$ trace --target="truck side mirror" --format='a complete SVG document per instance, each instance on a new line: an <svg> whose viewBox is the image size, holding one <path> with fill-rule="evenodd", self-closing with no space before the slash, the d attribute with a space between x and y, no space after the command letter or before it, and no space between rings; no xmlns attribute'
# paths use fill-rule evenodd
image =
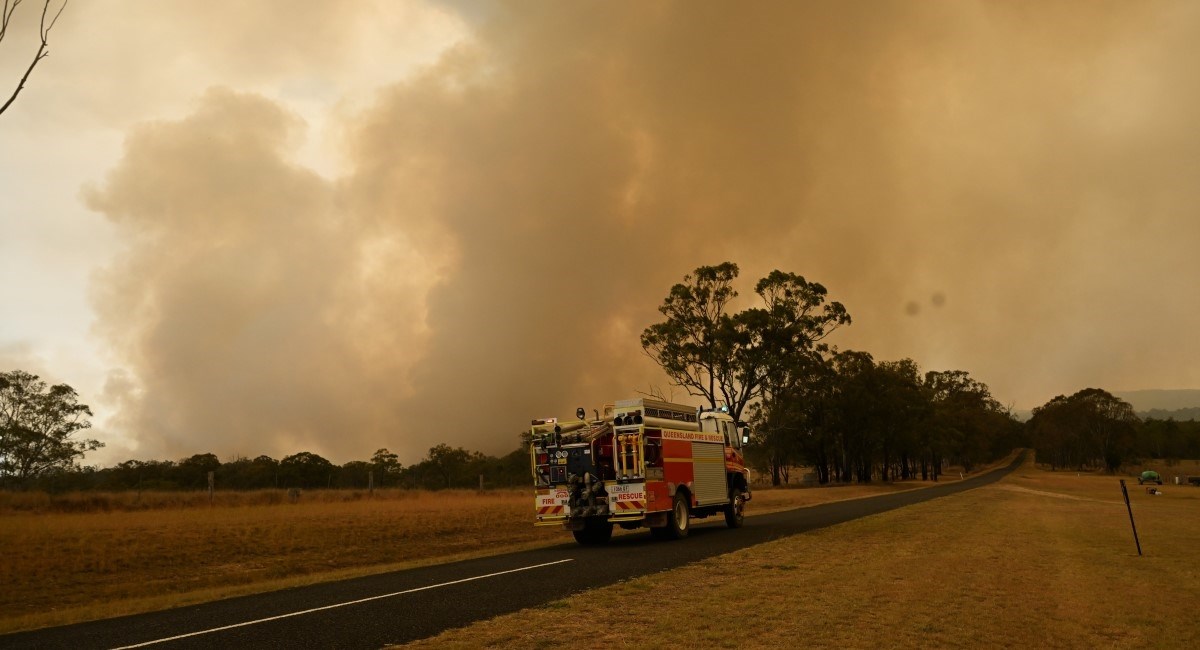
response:
<svg viewBox="0 0 1200 650"><path fill-rule="evenodd" d="M741 429L741 441L743 445L749 444L750 439L750 429L747 425Z"/></svg>

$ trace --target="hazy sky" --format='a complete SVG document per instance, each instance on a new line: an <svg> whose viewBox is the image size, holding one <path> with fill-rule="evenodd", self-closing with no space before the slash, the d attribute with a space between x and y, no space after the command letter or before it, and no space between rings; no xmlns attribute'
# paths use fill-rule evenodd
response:
<svg viewBox="0 0 1200 650"><path fill-rule="evenodd" d="M109 445L87 463L212 453L280 456L308 449L343 463L387 446L411 463L440 441L493 453L507 452L531 416L564 415L666 383L637 344L671 284L699 265L735 261L743 268L742 295L774 267L821 282L855 319L833 342L887 359L913 357L926 369L967 369L1005 403L1025 409L1090 385L1112 390L1200 387L1198 348L1200 113L1200 4L1192 2L756 2L360 2L108 0L69 4L25 93L0 119L0 370L23 368L75 386L96 412L94 435ZM0 50L0 90L10 88L32 51L37 8L29 0Z"/></svg>

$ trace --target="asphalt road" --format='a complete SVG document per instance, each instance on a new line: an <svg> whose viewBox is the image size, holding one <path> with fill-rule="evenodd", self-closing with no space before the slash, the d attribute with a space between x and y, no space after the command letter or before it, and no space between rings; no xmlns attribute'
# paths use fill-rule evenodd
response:
<svg viewBox="0 0 1200 650"><path fill-rule="evenodd" d="M1 636L0 648L232 648L374 648L428 637L447 629L555 600L577 592L676 567L733 550L941 497L996 482L1024 460L1024 453L1008 467L962 481L906 492L827 504L746 518L743 529L727 531L721 517L695 521L689 538L679 541L653 541L647 532L615 537L608 547L578 547L573 541L554 547L445 564L230 599L188 607Z"/></svg>

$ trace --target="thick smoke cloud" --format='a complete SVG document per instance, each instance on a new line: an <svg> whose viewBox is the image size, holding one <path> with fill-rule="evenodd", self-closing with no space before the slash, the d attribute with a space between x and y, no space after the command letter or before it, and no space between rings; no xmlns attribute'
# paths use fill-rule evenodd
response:
<svg viewBox="0 0 1200 650"><path fill-rule="evenodd" d="M743 294L772 267L794 271L825 284L857 321L835 342L889 358L912 356L928 367L970 369L1003 399L1027 407L1080 387L1193 386L1200 377L1185 363L1200 316L1186 299L1200 269L1192 252L1200 226L1190 215L1198 137L1192 124L1199 82L1187 72L1197 20L1188 4L760 3L740 8L690 3L518 3L490 15L472 43L456 48L418 77L381 91L373 107L345 121L347 174L331 182L288 162L302 127L282 106L216 89L187 120L143 126L129 138L125 158L89 200L121 226L131 250L96 283L100 330L133 374L124 420L152 449L281 454L309 448L346 461L387 445L411 461L438 441L502 453L530 416L563 415L663 383L636 343L670 285L698 265L733 260L743 265Z"/></svg>
<svg viewBox="0 0 1200 650"><path fill-rule="evenodd" d="M121 424L135 430L149 449L178 453L209 448L226 453L296 452L305 447L364 456L374 437L397 428L395 404L409 391L403 372L424 337L419 302L407 299L420 277L407 272L403 238L369 232L343 212L331 183L286 161L303 127L296 118L261 98L217 90L206 94L196 114L180 122L146 125L130 136L124 160L88 201L115 221L130 241L130 252L98 279L99 331L133 368L137 382L124 375L113 376L108 387L126 402Z"/></svg>

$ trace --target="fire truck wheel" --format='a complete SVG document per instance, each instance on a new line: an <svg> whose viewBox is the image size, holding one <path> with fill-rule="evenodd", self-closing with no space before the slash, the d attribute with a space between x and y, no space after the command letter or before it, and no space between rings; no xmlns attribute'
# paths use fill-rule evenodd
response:
<svg viewBox="0 0 1200 650"><path fill-rule="evenodd" d="M690 506L688 498L685 492L681 491L677 491L674 498L672 510L668 516L668 523L665 529L667 538L672 539L681 539L687 537L690 530L690 520L689 518Z"/></svg>
<svg viewBox="0 0 1200 650"><path fill-rule="evenodd" d="M582 545L603 545L608 543L611 538L613 530L613 524L609 522L596 522L588 521L582 530L573 531L573 535L577 542Z"/></svg>
<svg viewBox="0 0 1200 650"><path fill-rule="evenodd" d="M743 493L739 490L734 489L730 493L730 501L725 508L724 513L726 523L728 528L734 529L742 527L744 519L744 504Z"/></svg>

